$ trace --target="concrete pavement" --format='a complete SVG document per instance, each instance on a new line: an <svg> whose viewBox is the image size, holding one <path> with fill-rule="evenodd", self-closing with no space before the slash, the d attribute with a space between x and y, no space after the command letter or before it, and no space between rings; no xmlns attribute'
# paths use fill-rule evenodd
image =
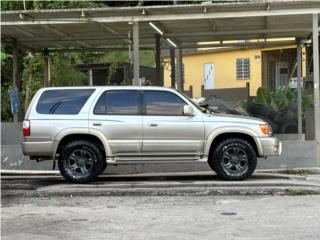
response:
<svg viewBox="0 0 320 240"><path fill-rule="evenodd" d="M191 239L262 240L278 240L299 239L318 240L320 236L320 196L311 195L303 196L268 196L163 196L87 197L70 197L27 198L9 202L2 206L1 239L6 240L22 239L27 240L52 240L56 239L65 240L82 240L127 239L131 240L152 239L171 239L180 240Z"/></svg>

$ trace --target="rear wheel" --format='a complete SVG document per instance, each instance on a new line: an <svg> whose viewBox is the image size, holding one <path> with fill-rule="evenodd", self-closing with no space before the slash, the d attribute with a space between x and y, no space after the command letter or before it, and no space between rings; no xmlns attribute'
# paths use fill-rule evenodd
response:
<svg viewBox="0 0 320 240"><path fill-rule="evenodd" d="M63 177L68 180L77 183L84 183L92 181L96 179L100 173L102 173L105 167L103 154L100 148L94 144L85 140L76 140L66 144L66 146L62 150L58 162L59 169Z"/></svg>
<svg viewBox="0 0 320 240"><path fill-rule="evenodd" d="M231 138L223 140L219 143L213 151L213 153L209 162L210 167L216 172L219 177L225 180L242 180L247 178L251 176L255 169L257 164L257 158L256 153L252 145L247 141L243 139L239 138Z"/></svg>

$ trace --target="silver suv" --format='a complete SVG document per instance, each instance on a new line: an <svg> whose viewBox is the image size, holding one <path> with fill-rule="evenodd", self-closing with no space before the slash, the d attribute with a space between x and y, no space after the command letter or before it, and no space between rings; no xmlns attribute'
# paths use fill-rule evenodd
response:
<svg viewBox="0 0 320 240"><path fill-rule="evenodd" d="M272 136L272 131L269 125L262 120L250 117L216 114L210 113L196 105L192 100L176 90L162 87L134 87L130 86L122 87L79 87L45 88L39 90L34 97L27 111L23 125L24 142L22 144L23 153L33 159L40 160L49 159L58 160L59 171L68 180L79 183L92 181L103 172L108 164L167 163L180 162L201 162L206 161L219 177L226 180L242 180L251 176L256 167L258 157L262 157L281 154L281 142L276 138Z"/></svg>

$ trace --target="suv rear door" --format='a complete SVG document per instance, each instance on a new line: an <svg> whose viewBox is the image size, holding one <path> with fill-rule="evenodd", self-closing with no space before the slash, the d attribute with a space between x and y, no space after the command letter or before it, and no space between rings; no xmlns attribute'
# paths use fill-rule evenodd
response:
<svg viewBox="0 0 320 240"><path fill-rule="evenodd" d="M144 155L162 156L166 155L177 156L197 156L202 155L202 151L204 139L204 126L202 116L196 113L194 116L184 116L183 111L184 105L190 105L186 101L176 94L170 91L164 90L142 90L143 102L143 132L144 136L143 143L143 149L142 151Z"/></svg>
<svg viewBox="0 0 320 240"><path fill-rule="evenodd" d="M91 130L102 132L105 136L111 149L113 156L119 156L124 155L129 157L141 154L142 142L142 119L140 107L140 92L137 90L123 89L116 89L114 90L107 90L102 93L94 105L94 109L90 111L89 120L90 132Z"/></svg>

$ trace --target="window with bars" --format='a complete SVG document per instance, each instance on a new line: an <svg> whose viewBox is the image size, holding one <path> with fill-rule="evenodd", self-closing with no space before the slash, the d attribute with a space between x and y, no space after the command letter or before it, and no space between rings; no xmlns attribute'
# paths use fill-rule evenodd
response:
<svg viewBox="0 0 320 240"><path fill-rule="evenodd" d="M246 80L250 79L250 59L248 58L237 58L236 61L236 79L239 80Z"/></svg>

